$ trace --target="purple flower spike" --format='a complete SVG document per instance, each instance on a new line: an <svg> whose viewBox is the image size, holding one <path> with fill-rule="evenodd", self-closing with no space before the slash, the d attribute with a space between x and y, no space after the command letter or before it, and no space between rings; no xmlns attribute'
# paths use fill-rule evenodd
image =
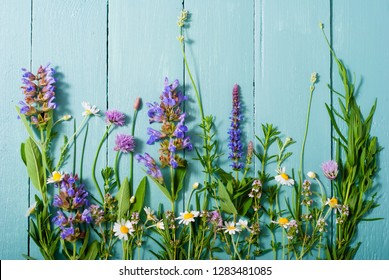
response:
<svg viewBox="0 0 389 280"><path fill-rule="evenodd" d="M239 95L239 87L236 83L233 88L233 94L232 92L233 100L233 106L230 118L231 120L231 124L230 128L228 132L230 141L228 145L230 149L229 158L233 160L232 166L233 170L238 171L242 169L244 165L240 161L242 154L241 132L239 128L242 117L240 110L241 105Z"/></svg>
<svg viewBox="0 0 389 280"><path fill-rule="evenodd" d="M115 141L115 145L116 144L114 148L115 151L120 151L124 153L126 153L133 152L135 148L135 140L133 136L129 135L121 134L117 134Z"/></svg>
<svg viewBox="0 0 389 280"><path fill-rule="evenodd" d="M112 124L118 126L124 126L125 122L125 118L126 118L124 114L116 110L110 110L105 113L107 126Z"/></svg>
<svg viewBox="0 0 389 280"><path fill-rule="evenodd" d="M332 160L328 161L327 161L323 163L322 164L322 170L324 174L328 179L332 180L336 179L336 178L338 174L338 165L336 161Z"/></svg>

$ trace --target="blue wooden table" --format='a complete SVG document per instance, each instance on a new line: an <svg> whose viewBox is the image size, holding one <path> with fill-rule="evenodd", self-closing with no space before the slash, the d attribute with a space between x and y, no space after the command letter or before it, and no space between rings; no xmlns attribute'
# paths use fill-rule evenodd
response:
<svg viewBox="0 0 389 280"><path fill-rule="evenodd" d="M389 77L389 0L310 1L262 0L151 0L147 1L115 0L3 0L0 9L0 75L2 83L1 121L0 208L0 259L21 259L24 252L39 255L27 233L28 223L25 213L33 198L34 191L19 155L20 144L27 136L17 116L14 106L22 99L21 84L22 66L35 71L40 65L49 62L57 71L59 112L81 119L81 101L87 101L104 110L109 108L131 113L134 99L140 95L145 103L158 99L165 76L186 83L188 125L194 136L198 130L199 119L194 92L185 71L179 44L176 39L180 32L176 24L177 17L183 6L190 12L190 23L186 36L191 39L186 45L187 55L203 98L204 110L216 117L216 126L222 143L227 141L232 87L237 82L240 86L245 110L244 141L252 140L260 133L261 123L274 123L283 133L297 141L293 149L294 155L287 164L297 166L299 150L303 136L311 72L320 73L312 106L312 115L307 143L305 168L319 171L321 162L330 159L334 151L331 144L331 125L324 104L333 102L326 84L332 82L335 88L340 87L337 71L319 27L321 21L338 55L355 74L360 93L358 99L362 105L366 105L365 114L377 97L378 106L372 130L384 148L379 160L380 172L378 178L380 207L375 210L374 217L384 217L384 220L362 225L358 235L363 242L356 259L389 259L389 196L388 115L389 99L387 84ZM146 130L148 123L145 105L137 122L136 135L139 143L147 140ZM95 118L90 123L89 139L100 139L104 131L104 122ZM86 170L90 169L98 141L90 141L86 153ZM164 201L159 190L152 185L148 193L150 205ZM187 182L191 186L202 175L194 162ZM115 161L111 141L100 163ZM138 164L134 171L136 183L145 175ZM155 153L158 148L139 145L139 152ZM61 132L71 134L73 127L70 121Z"/></svg>

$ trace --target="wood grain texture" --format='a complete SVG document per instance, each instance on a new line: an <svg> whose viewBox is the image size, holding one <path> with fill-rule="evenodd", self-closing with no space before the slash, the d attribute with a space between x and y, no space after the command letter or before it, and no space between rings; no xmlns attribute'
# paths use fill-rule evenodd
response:
<svg viewBox="0 0 389 280"><path fill-rule="evenodd" d="M255 8L255 47L255 130L257 135L263 137L261 124L270 123L276 126L282 133L282 139L290 137L297 142L288 149L294 154L284 163L287 172L291 175L293 170L297 181L302 146L306 124L306 119L309 97L311 73L317 72L319 76L319 82L316 86L312 102L311 113L306 144L303 171L303 180L309 170L320 174L320 164L331 158L331 127L324 104L330 101L330 95L326 85L330 79L330 56L319 26L319 22L329 23L330 19L329 1L305 1L293 2L280 0L282 1L255 1ZM284 186L281 191L281 195L292 201L292 190ZM275 165L270 165L266 171L275 176ZM277 145L273 145L271 152L276 155L278 151ZM327 193L332 192L327 188ZM282 206L285 201L281 201ZM264 257L273 257L269 255Z"/></svg>
<svg viewBox="0 0 389 280"><path fill-rule="evenodd" d="M297 141L292 149L294 156L284 164L290 172L293 167L297 171L308 103L311 72L317 72L320 78L314 94L305 157L304 175L309 170L320 173L320 164L331 157L331 125L323 104L332 100L326 85L333 78L335 88L339 85L336 67L331 68L330 54L318 24L323 21L328 35L331 31L335 50L361 81L359 99L366 113L377 97L378 103L373 129L383 147L389 147L389 134L387 129L389 100L385 86L388 75L389 54L388 45L389 4L386 0L357 1L217 0L161 0L139 1L113 0L43 0L37 1L5 0L0 11L0 75L3 79L2 93L5 99L0 110L2 135L0 139L1 160L0 175L3 198L0 202L3 213L0 219L0 259L21 259L23 253L30 251L35 258L40 254L27 237L27 219L23 216L35 191L29 192L27 175L19 155L19 148L26 135L21 123L17 120L14 107L22 97L20 90L21 67L31 68L32 72L49 61L58 73L57 100L60 114L70 113L80 124L82 111L81 102L87 101L98 106L104 112L108 109L116 109L127 113L127 125L113 131L102 151L97 166L97 175L106 163L113 164L116 153L112 150L116 133L130 133L134 101L137 96L142 97L143 107L139 113L135 134L137 142L136 152L157 156L158 146L146 146L148 121L146 102L158 101L165 76L185 82L185 94L190 98L185 109L188 115L187 124L195 146L201 145L199 124L200 118L194 91L186 74L178 41L179 29L175 22L183 5L190 12L189 25L185 32L188 61L202 96L205 114L216 116L215 123L222 150L225 154L220 163L224 168L229 169L227 146L232 87L239 83L244 107L244 145L256 135L261 135L261 123L274 123L286 135ZM389 243L385 235L389 230L388 194L389 172L388 151L384 148L379 161L381 169L378 179L379 206L372 217L384 217L385 220L361 225L359 236L364 241L357 255L357 259L389 259ZM96 196L90 175L96 148L104 132L105 125L103 117L90 119L84 170L86 187ZM190 162L189 172L178 212L183 208L193 183L204 181L199 164L193 160L195 152L184 154ZM146 204L154 206L161 202L167 209L171 206L157 187L150 182ZM122 178L128 174L128 156L122 155L120 173ZM135 160L134 185L146 174ZM142 252L142 259L152 258L148 250L159 250L148 241ZM62 124L60 132L69 135L74 131L72 122ZM76 169L79 173L80 141L77 145ZM70 157L64 171L71 172L73 161ZM55 141L56 149L62 144L62 138ZM15 170L24 170L19 174L15 174ZM115 255L120 257L120 248ZM273 258L270 254L262 258Z"/></svg>
<svg viewBox="0 0 389 280"><path fill-rule="evenodd" d="M21 67L29 68L30 64L30 40L31 30L30 26L31 18L30 5L29 1L18 1L8 0L3 2L0 11L0 75L2 82L2 95L4 99L1 103L1 107L0 114L2 122L1 126L0 149L1 164L0 165L0 187L2 191L2 198L0 201L0 205L2 212L0 219L0 259L21 259L23 253L27 253L28 249L27 220L25 214L29 206L29 202L28 198L29 190L27 172L20 158L20 143L26 139L27 135L23 130L23 124L17 118L15 107L23 97L22 90L20 89L22 72Z"/></svg>
<svg viewBox="0 0 389 280"><path fill-rule="evenodd" d="M389 193L388 185L389 181L389 156L387 148L389 144L388 119L389 115L387 109L389 105L389 99L386 86L389 75L388 67L389 63L389 33L385 27L389 24L389 2L380 0L367 2L359 1L333 1L333 45L338 56L356 77L357 98L361 106L362 112L367 115L376 98L378 103L372 127L372 134L377 136L380 145L384 148L379 157L379 174L377 178L375 191L379 193L378 202L381 206L375 209L369 218L380 217L385 219L380 221L361 223L356 237L363 242L355 258L360 259L389 259L389 242L386 236L389 231L389 213L388 209ZM341 89L341 85L335 65L333 71L334 88Z"/></svg>
<svg viewBox="0 0 389 280"><path fill-rule="evenodd" d="M107 105L106 79L107 75L106 59L107 47L107 17L107 8L105 0L69 1L34 1L33 10L32 57L33 69L37 69L38 65L49 63L56 69L58 78L57 87L58 115L71 114L78 124L81 124L83 110L81 103L86 101L97 106L103 114ZM87 188L92 194L97 195L91 176L92 163L100 140L105 132L105 123L102 114L100 118L94 117L89 120L89 132L88 137L89 141L85 151L84 182ZM73 133L73 125L70 121L62 124L60 132L70 137ZM104 149L99 158L96 172L99 180L100 169L106 163L106 154ZM82 136L77 146L78 150L76 164L76 172L79 173ZM67 173L71 173L73 169L73 160L71 156L62 170ZM40 255L34 249L32 241L31 255L35 257ZM59 150L63 140L57 139L55 149Z"/></svg>
<svg viewBox="0 0 389 280"><path fill-rule="evenodd" d="M187 0L184 7L190 12L189 25L185 30L187 58L202 99L205 116L214 115L215 130L219 144L219 152L224 154L219 160L218 164L228 172L232 171L228 157L230 151L228 147L229 139L228 130L231 124L230 117L232 109L232 91L234 84L239 84L243 120L241 125L243 150L246 151L248 142L254 140L254 112L253 88L254 64L253 58L254 50L254 39L253 35L254 25L254 9L253 1L197 1ZM195 146L199 148L203 145L201 138L195 136L202 133L198 126L201 120L195 94L188 75L184 77L187 85L186 93L190 101L186 109L190 117L189 125ZM189 187L195 182L203 182L204 178L199 162L192 161L193 166L190 171ZM193 153L188 158L196 157Z"/></svg>
<svg viewBox="0 0 389 280"><path fill-rule="evenodd" d="M157 160L158 156L159 142L152 145L146 145L148 138L146 127L151 127L157 130L161 129L159 123L150 125L147 114L148 108L146 103L158 102L163 89L165 76L172 82L178 78L182 84L183 67L180 47L176 39L178 30L176 19L182 7L182 2L177 0L139 1L122 1L114 0L109 3L109 45L108 66L109 71L108 80L108 103L110 109L117 109L127 114L129 125L116 131L112 134L121 133L130 134L133 114L133 104L137 96L141 96L143 105L138 114L135 133L136 143L136 149L134 153L148 153ZM147 198L144 206L150 206L157 211L159 203L164 205L166 211L171 208L170 203L159 189L152 181L148 180ZM147 175L142 164L134 160L134 191L142 178ZM122 155L120 173L122 178L129 175L129 155ZM153 257L147 252L152 249L158 252L159 248L150 246L151 242L147 242L143 248L141 257L146 260ZM113 163L116 153L112 149L115 137L112 137L108 146L109 161ZM177 212L182 211L182 207L178 207Z"/></svg>

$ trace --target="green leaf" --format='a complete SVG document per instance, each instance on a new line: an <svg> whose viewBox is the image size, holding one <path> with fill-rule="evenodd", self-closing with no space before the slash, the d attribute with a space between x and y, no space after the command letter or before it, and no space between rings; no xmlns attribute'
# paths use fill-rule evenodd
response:
<svg viewBox="0 0 389 280"><path fill-rule="evenodd" d="M243 216L245 216L248 211L251 207L253 199L252 198L248 198L248 200L247 198L243 204L242 208L239 214Z"/></svg>
<svg viewBox="0 0 389 280"><path fill-rule="evenodd" d="M27 165L26 162L25 147L25 143L21 143L20 152L22 161L23 161L25 165Z"/></svg>
<svg viewBox="0 0 389 280"><path fill-rule="evenodd" d="M226 188L220 180L219 183L219 187L218 185L219 193L218 191L220 201L220 205L223 212L224 211L230 214L234 214L234 215L238 214L236 209L230 197Z"/></svg>
<svg viewBox="0 0 389 280"><path fill-rule="evenodd" d="M174 200L172 198L171 193L170 195L169 191L164 184L162 184L151 176L148 177L152 179L152 180L159 188L168 199L170 202L174 202Z"/></svg>
<svg viewBox="0 0 389 280"><path fill-rule="evenodd" d="M87 260L95 260L97 258L99 251L100 244L99 243L96 239L95 241L93 241L89 247L87 252L84 258L82 259Z"/></svg>
<svg viewBox="0 0 389 280"><path fill-rule="evenodd" d="M42 165L42 158L41 153L38 147L35 143L31 138L28 138L25 143L24 154L25 152L26 163L28 174L30 178L32 183L38 191L42 193L43 186L44 186L46 182L44 182L44 169Z"/></svg>
<svg viewBox="0 0 389 280"><path fill-rule="evenodd" d="M184 167L179 167L175 169L174 178L174 187L175 185L174 191L172 194L174 200L178 199L177 198L179 193L183 187L186 173L186 168Z"/></svg>
<svg viewBox="0 0 389 280"><path fill-rule="evenodd" d="M140 213L143 207L144 203L145 196L147 185L147 176L145 176L141 181L139 184L135 194L135 203L133 204L131 204L130 208L132 212L135 211L139 213Z"/></svg>
<svg viewBox="0 0 389 280"><path fill-rule="evenodd" d="M128 178L127 176L124 181L123 181L119 190L117 194L118 206L118 217L119 219L124 218L130 207L130 188Z"/></svg>
<svg viewBox="0 0 389 280"><path fill-rule="evenodd" d="M89 240L90 230L91 229L87 228L86 233L84 238L82 247L81 247L79 252L79 256L82 258L87 247Z"/></svg>
<svg viewBox="0 0 389 280"><path fill-rule="evenodd" d="M20 108L16 106L15 105L18 114L24 125L27 132L32 139L36 139L34 138L34 134L29 122L28 121L25 115L20 113Z"/></svg>

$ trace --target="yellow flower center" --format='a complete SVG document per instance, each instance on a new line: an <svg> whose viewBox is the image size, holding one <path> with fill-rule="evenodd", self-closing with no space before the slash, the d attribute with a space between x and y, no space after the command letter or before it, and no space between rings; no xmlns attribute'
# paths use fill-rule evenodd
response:
<svg viewBox="0 0 389 280"><path fill-rule="evenodd" d="M184 220L188 220L193 218L194 216L194 214L190 213L185 213L183 216Z"/></svg>
<svg viewBox="0 0 389 280"><path fill-rule="evenodd" d="M331 208L335 208L338 204L338 200L335 198L331 198L328 204Z"/></svg>
<svg viewBox="0 0 389 280"><path fill-rule="evenodd" d="M53 175L53 181L57 181L61 180L61 174L58 172L54 172Z"/></svg>
<svg viewBox="0 0 389 280"><path fill-rule="evenodd" d="M129 229L124 225L123 224L120 228L120 232L124 234L127 234L129 231Z"/></svg>
<svg viewBox="0 0 389 280"><path fill-rule="evenodd" d="M237 228L233 225L230 225L226 228L228 229L226 230L233 231Z"/></svg>
<svg viewBox="0 0 389 280"><path fill-rule="evenodd" d="M289 222L287 218L281 218L278 220L278 224L282 226L286 225L287 223L288 225L288 221Z"/></svg>
<svg viewBox="0 0 389 280"><path fill-rule="evenodd" d="M280 175L284 180L288 180L289 178L289 176L285 173L281 173Z"/></svg>

